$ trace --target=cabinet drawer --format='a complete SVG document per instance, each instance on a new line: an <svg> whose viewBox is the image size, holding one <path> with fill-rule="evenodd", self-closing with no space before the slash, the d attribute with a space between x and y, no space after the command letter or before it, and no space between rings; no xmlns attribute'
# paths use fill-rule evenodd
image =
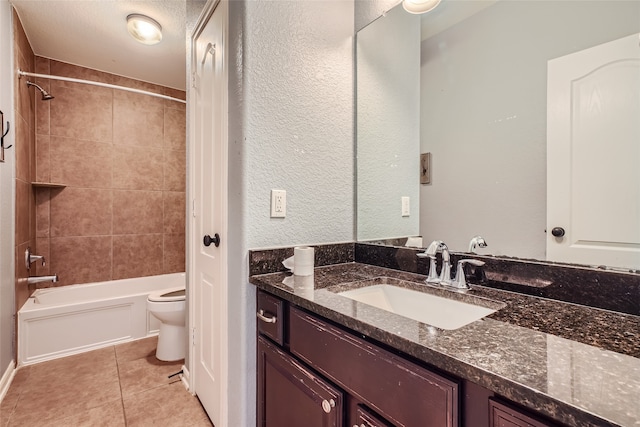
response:
<svg viewBox="0 0 640 427"><path fill-rule="evenodd" d="M345 389L357 396L377 413L395 424L410 427L436 426L441 427L453 427L458 425L459 384L405 360L394 354L356 337L311 315L292 307L290 311L289 338L290 351Z"/></svg>
<svg viewBox="0 0 640 427"><path fill-rule="evenodd" d="M268 337L280 345L284 345L284 301L258 289L257 298L257 329L259 333Z"/></svg>
<svg viewBox="0 0 640 427"><path fill-rule="evenodd" d="M556 425L542 421L507 405L501 403L492 399L489 400L490 416L490 427L555 427Z"/></svg>

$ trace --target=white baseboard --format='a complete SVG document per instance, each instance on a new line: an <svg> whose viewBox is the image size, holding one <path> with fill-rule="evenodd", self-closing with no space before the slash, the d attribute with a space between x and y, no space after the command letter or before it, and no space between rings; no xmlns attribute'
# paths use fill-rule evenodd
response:
<svg viewBox="0 0 640 427"><path fill-rule="evenodd" d="M193 395L193 393L190 388L189 377L189 372L187 368L183 365L181 369L182 369L183 372L180 377L182 382L186 389L192 393Z"/></svg>
<svg viewBox="0 0 640 427"><path fill-rule="evenodd" d="M7 368L4 373L0 379L0 402L2 401L8 391L8 390L15 375L16 370L15 367L15 361L12 360L9 364Z"/></svg>

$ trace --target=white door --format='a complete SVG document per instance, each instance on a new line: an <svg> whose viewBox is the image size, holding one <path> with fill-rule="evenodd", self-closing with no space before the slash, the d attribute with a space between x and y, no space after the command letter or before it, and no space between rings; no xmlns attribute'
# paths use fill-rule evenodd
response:
<svg viewBox="0 0 640 427"><path fill-rule="evenodd" d="M547 256L549 260L595 265L640 268L640 36L636 34L549 61L548 67L547 204ZM564 230L564 237L551 235L553 228L558 235Z"/></svg>
<svg viewBox="0 0 640 427"><path fill-rule="evenodd" d="M197 30L192 41L195 103L193 110L194 119L193 170L193 217L191 243L193 263L193 296L190 300L190 309L194 311L193 355L192 360L194 364L190 372L194 390L212 421L218 427L224 427L226 423L226 359L227 285L226 239L227 221L227 115L226 74L224 39L226 30L227 2L220 2Z"/></svg>

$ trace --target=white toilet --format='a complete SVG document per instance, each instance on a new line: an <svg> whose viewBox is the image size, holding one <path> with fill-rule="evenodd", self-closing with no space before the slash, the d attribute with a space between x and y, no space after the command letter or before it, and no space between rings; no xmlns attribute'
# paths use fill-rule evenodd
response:
<svg viewBox="0 0 640 427"><path fill-rule="evenodd" d="M156 352L156 358L162 361L176 361L184 358L187 344L186 337L185 318L186 314L185 287L177 287L162 290L149 294L147 301L147 310L161 322L159 330L158 341Z"/></svg>

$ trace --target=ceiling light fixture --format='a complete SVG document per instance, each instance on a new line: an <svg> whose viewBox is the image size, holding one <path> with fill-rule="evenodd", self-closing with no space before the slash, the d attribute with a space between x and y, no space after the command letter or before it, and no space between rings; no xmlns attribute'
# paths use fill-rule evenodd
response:
<svg viewBox="0 0 640 427"><path fill-rule="evenodd" d="M403 0L403 8L408 12L414 14L418 14L430 12L438 6L441 0Z"/></svg>
<svg viewBox="0 0 640 427"><path fill-rule="evenodd" d="M150 17L140 14L131 14L127 16L127 28L130 34L138 41L144 44L151 45L159 43L162 39L162 29L159 23Z"/></svg>

